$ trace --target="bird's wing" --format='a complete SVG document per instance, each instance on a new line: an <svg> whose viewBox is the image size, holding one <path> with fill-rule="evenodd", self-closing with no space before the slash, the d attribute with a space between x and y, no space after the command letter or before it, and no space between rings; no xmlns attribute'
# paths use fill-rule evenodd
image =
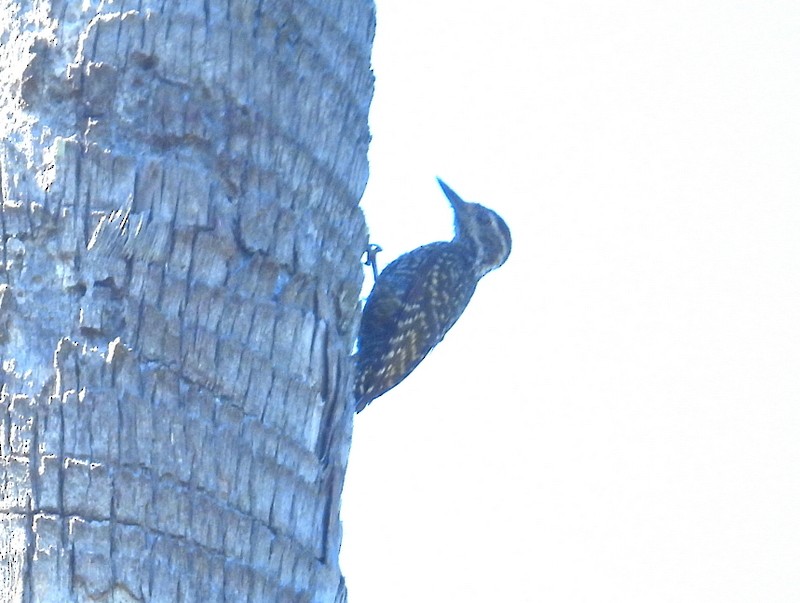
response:
<svg viewBox="0 0 800 603"><path fill-rule="evenodd" d="M469 273L465 258L447 243L434 243L417 249L399 258L382 272L365 306L360 330L357 363L359 381L355 387L359 398L358 409L362 409L368 402L389 390L403 380L441 339L464 310L475 288L475 282L464 282L463 277Z"/></svg>

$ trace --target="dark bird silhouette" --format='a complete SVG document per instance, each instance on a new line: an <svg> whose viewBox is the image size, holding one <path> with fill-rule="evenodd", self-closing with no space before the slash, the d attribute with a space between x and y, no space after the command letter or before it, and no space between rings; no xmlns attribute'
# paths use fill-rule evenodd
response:
<svg viewBox="0 0 800 603"><path fill-rule="evenodd" d="M437 242L424 245L397 258L380 273L364 307L358 339L358 350L355 357L356 369L355 395L357 412L363 410L369 403L401 382L443 338L463 312L482 277L505 262L511 251L510 231L500 215L482 205L463 201L446 183L437 179L454 211L454 238L448 242Z"/></svg>

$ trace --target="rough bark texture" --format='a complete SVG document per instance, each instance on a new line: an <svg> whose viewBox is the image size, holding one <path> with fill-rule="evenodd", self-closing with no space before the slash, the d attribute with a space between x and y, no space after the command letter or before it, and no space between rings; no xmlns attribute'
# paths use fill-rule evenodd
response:
<svg viewBox="0 0 800 603"><path fill-rule="evenodd" d="M371 0L149 1L0 0L0 114L2 189L0 291L0 422L0 600L12 602L126 601L345 601L346 592L338 565L340 537L339 504L352 426L350 362L366 234L358 202L366 182L367 114L372 88L369 58L375 13Z"/></svg>

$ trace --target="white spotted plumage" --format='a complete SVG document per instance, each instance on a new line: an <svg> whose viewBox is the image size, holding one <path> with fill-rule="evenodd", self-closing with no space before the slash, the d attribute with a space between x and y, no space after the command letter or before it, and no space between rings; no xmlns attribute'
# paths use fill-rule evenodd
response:
<svg viewBox="0 0 800 603"><path fill-rule="evenodd" d="M432 243L418 248L399 257L381 272L365 305L362 316L356 358L355 409L359 412L374 399L400 383L442 339L462 313L470 299L480 278L504 263L510 253L511 243L510 232L504 221L495 212L478 204L465 202L440 179L440 184L453 208L455 217L455 235L452 241Z"/></svg>

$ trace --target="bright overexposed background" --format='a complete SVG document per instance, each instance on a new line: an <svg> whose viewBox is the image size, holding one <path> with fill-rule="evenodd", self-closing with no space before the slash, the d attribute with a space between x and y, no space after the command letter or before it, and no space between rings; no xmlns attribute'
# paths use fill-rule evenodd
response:
<svg viewBox="0 0 800 603"><path fill-rule="evenodd" d="M362 205L382 264L421 244L452 237L452 213L434 178L439 175L467 200L482 202L506 218L515 242L509 262L483 279L468 309L445 339L407 380L357 416L343 503L344 542L340 558L352 603L800 602L800 3L793 1L462 1L378 0L378 25L373 60L377 86L372 111L371 179Z"/></svg>

